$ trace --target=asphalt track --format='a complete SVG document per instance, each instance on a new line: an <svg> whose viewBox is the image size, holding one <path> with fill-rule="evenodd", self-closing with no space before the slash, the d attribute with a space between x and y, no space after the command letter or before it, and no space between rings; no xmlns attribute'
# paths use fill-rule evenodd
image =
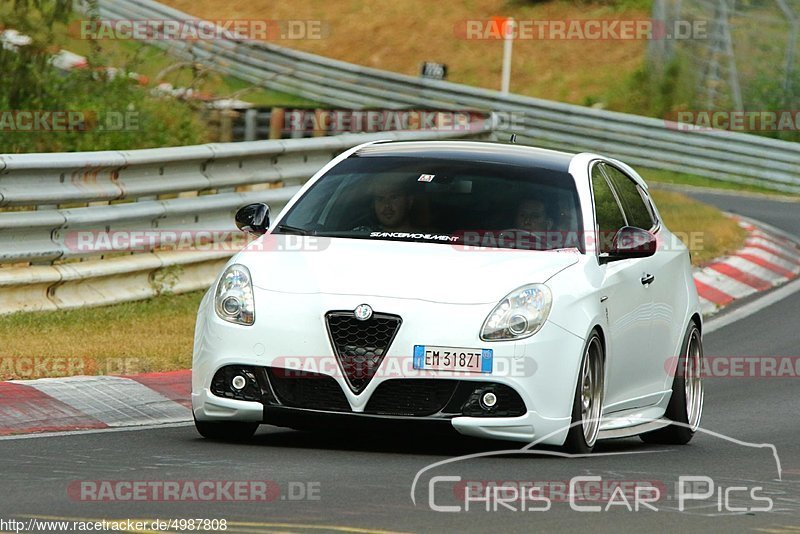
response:
<svg viewBox="0 0 800 534"><path fill-rule="evenodd" d="M477 532L581 531L590 532L648 531L798 531L800 523L800 378L741 378L719 377L706 380L706 402L701 431L688 446L645 445L637 438L603 442L592 457L563 459L547 453L491 455L444 464L421 474L415 491L416 505L411 498L411 485L420 469L451 457L520 447L512 444L414 434L309 434L262 426L253 442L245 444L222 444L199 439L192 426L0 440L0 518L164 519L197 517L227 519L229 532L338 532L354 529L412 532L450 531ZM620 504L598 512L577 512L553 490L548 511L520 511L521 501L512 502L513 512L498 504L472 502L468 512L434 512L428 503L465 507L454 495L454 482L439 482L429 491L432 476L460 476L463 481L537 481L552 489L574 477L587 475L657 487L663 495L652 504L658 511L642 506L637 513ZM138 481L271 480L281 489L281 497L268 502L226 502L82 501L67 491L79 480ZM705 338L706 357L767 356L799 356L800 296L799 291L742 320L709 333ZM725 209L763 221L800 236L800 204L704 193L695 195ZM676 483L680 476L709 476L715 485L712 497L688 501L680 512ZM319 498L292 500L289 485L296 489L310 483ZM752 510L765 506L765 497L772 501L771 512ZM754 445L773 444L780 466L771 448ZM627 502L633 507L634 497L628 493ZM530 502L531 509L544 503ZM598 502L575 502L581 506Z"/></svg>

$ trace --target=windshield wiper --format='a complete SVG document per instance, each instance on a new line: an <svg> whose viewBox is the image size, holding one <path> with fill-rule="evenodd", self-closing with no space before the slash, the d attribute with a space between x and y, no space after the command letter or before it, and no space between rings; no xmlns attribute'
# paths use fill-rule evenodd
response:
<svg viewBox="0 0 800 534"><path fill-rule="evenodd" d="M284 224L280 224L276 226L276 230L280 231L280 233L292 233L300 235L309 235L311 232L305 229Z"/></svg>

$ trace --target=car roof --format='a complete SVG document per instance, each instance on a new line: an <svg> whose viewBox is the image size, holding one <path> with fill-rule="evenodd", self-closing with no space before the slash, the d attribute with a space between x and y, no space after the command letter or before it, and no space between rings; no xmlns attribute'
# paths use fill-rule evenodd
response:
<svg viewBox="0 0 800 534"><path fill-rule="evenodd" d="M482 162L524 166L568 173L570 163L576 154L520 145L473 141L380 141L359 147L350 157L379 157L384 156L407 157L421 157L471 162Z"/></svg>

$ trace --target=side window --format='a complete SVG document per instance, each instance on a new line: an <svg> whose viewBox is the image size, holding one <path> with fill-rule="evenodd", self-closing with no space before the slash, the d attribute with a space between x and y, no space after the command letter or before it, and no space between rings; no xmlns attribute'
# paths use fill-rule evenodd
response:
<svg viewBox="0 0 800 534"><path fill-rule="evenodd" d="M655 222L649 209L645 201L639 186L630 178L618 169L609 165L603 165L604 170L613 184L623 208L629 225L643 229L648 230L654 226Z"/></svg>
<svg viewBox="0 0 800 534"><path fill-rule="evenodd" d="M612 191L604 175L601 171L599 165L595 165L592 170L592 184L595 207L596 220L599 234L597 238L599 252L609 252L611 247L612 238L618 230L626 225L626 220Z"/></svg>

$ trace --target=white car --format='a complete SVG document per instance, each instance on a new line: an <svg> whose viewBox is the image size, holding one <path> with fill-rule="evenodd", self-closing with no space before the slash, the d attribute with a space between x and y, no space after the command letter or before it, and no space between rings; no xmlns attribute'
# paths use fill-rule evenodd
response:
<svg viewBox="0 0 800 534"><path fill-rule="evenodd" d="M572 154L515 145L462 141L368 143L344 152L312 177L270 224L267 204L251 204L240 209L235 218L240 229L262 235L233 257L199 305L193 360L193 412L199 434L213 439L247 439L261 423L303 429L358 425L415 425L473 436L556 445L578 453L590 452L598 439L639 435L647 442L688 443L699 424L704 394L698 371L702 357L701 316L687 249L664 225L643 181L633 169L618 161L590 153Z"/></svg>

